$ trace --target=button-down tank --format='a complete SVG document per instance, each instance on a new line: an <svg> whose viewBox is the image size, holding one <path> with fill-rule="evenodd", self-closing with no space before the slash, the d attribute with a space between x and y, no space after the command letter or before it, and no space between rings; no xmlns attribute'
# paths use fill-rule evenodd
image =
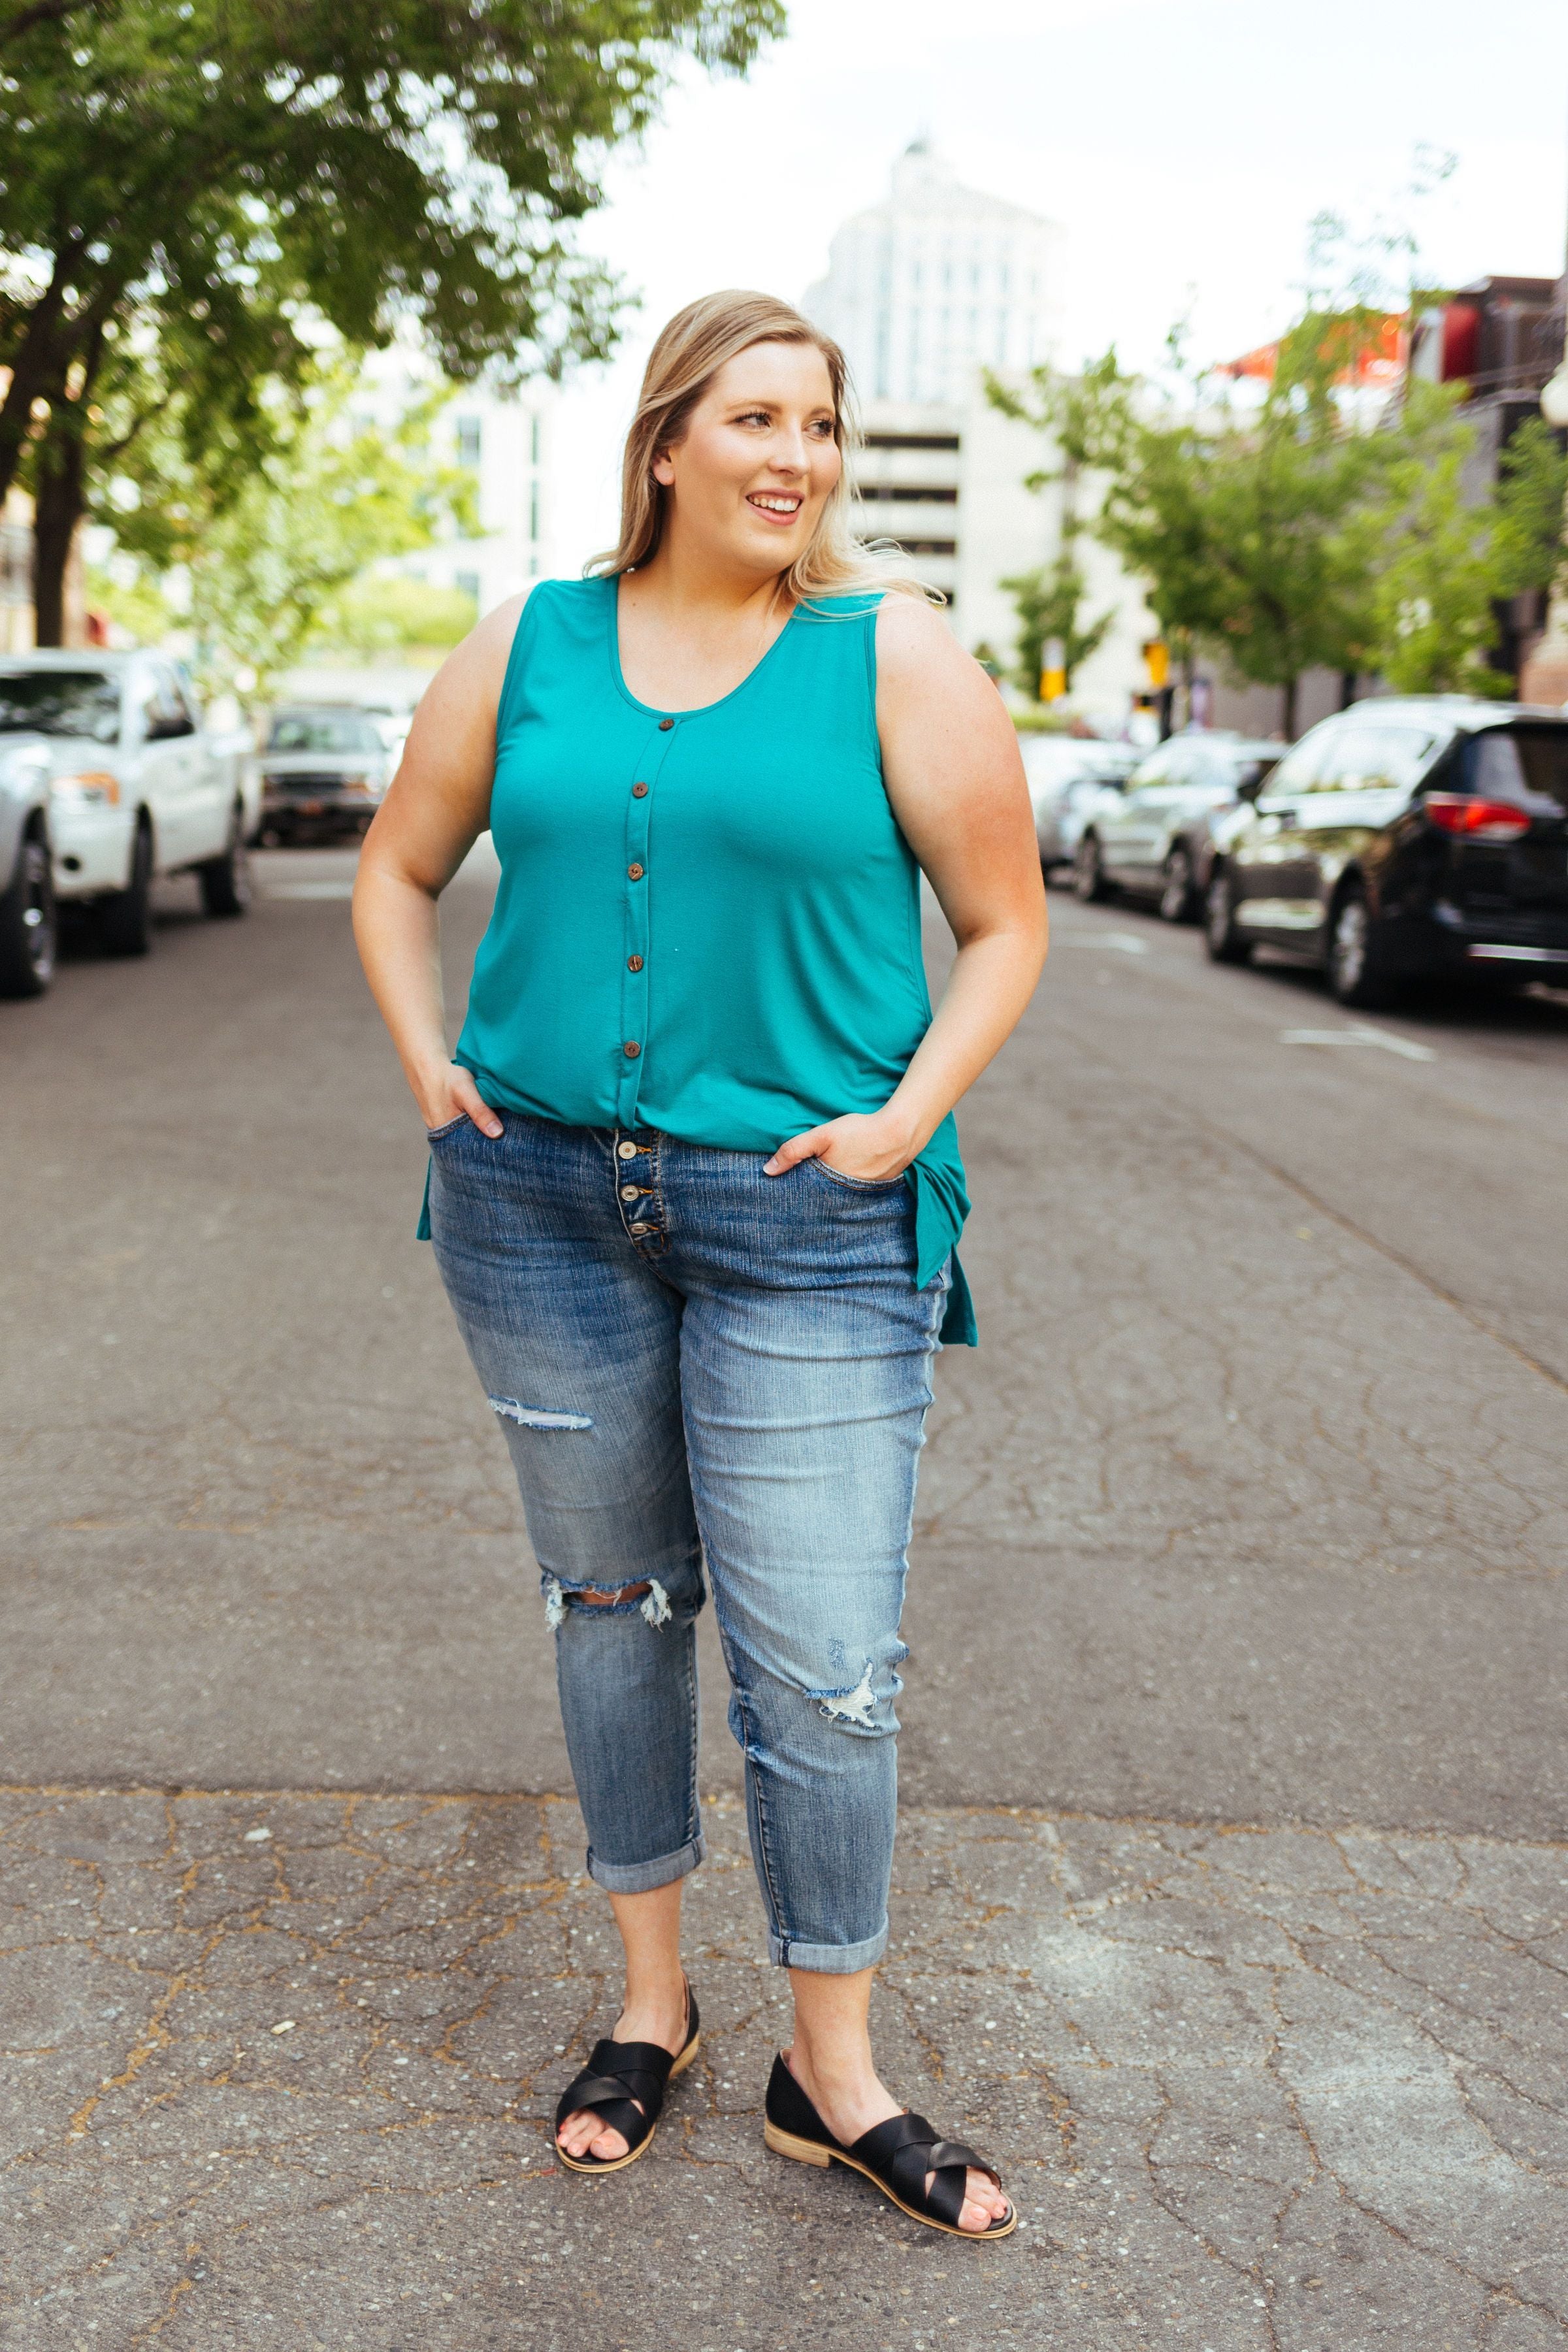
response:
<svg viewBox="0 0 1568 2352"><path fill-rule="evenodd" d="M658 710L631 695L620 668L615 579L541 583L521 615L500 700L490 824L501 877L456 1055L494 1106L578 1127L650 1127L689 1142L768 1154L792 1134L849 1112L876 1113L896 1087L932 1017L921 954L918 866L886 797L876 723L876 597L835 598L795 612L763 658L730 695L693 711ZM917 1202L917 1285L932 1280L957 1242L968 1207L955 1125L950 1114L909 1171ZM973 1342L969 1293L955 1265L944 1339Z"/></svg>

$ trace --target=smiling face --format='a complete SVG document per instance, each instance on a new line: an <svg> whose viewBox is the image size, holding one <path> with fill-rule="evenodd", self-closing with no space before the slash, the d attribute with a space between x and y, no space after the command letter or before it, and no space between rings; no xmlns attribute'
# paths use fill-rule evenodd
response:
<svg viewBox="0 0 1568 2352"><path fill-rule="evenodd" d="M824 356L813 344L770 341L754 344L723 365L697 402L679 441L658 452L653 476L668 492L667 543L681 554L763 581L793 566L810 542L826 499L840 479L843 457L834 435L835 416L831 380Z"/></svg>

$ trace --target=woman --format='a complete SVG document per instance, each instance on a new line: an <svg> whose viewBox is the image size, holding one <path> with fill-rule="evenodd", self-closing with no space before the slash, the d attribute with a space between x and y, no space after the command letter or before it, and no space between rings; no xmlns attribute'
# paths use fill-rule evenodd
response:
<svg viewBox="0 0 1568 2352"><path fill-rule="evenodd" d="M726 292L683 310L655 345L626 452L622 543L583 582L548 582L493 612L447 661L420 703L398 775L365 843L353 908L362 957L431 1139L426 1231L466 1341L512 1454L554 1633L564 1728L591 1850L626 1949L626 1999L615 2029L561 2100L556 2146L571 2169L611 2170L645 2152L669 2080L696 2053L699 2018L679 1953L681 1881L703 1858L696 1780L694 1622L711 1579L772 1958L790 1969L796 2023L766 2096L768 2145L807 2162L850 2164L916 2219L968 2235L1003 2236L1016 2222L994 2170L902 2109L877 2077L867 2031L871 1972L886 1944L905 1554L933 1349L973 1331L954 1246L967 1207L951 1109L1016 1024L1045 955L1044 895L1014 730L993 687L918 589L884 578L846 529L846 369L836 345L771 297ZM437 899L487 824L502 870L455 1059L447 1054L438 974ZM919 868L928 876L959 942L950 983L932 1019L920 956Z"/></svg>

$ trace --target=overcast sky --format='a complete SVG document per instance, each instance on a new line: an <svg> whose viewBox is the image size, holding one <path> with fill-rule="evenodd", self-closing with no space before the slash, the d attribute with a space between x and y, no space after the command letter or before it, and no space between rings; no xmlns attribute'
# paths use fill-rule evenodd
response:
<svg viewBox="0 0 1568 2352"><path fill-rule="evenodd" d="M618 158L606 179L610 203L583 225L581 237L642 296L616 363L581 376L564 396L558 445L556 563L566 573L614 536L618 442L653 333L681 303L719 286L752 284L795 299L823 269L837 225L884 194L891 160L923 131L965 182L1055 218L1067 228L1067 363L1115 342L1135 362L1152 360L1173 317L1190 311L1194 356L1223 359L1267 339L1286 319L1303 276L1307 223L1326 207L1362 222L1397 213L1417 231L1431 278L1455 283L1489 272L1552 276L1563 268L1568 217L1568 5L1547 0L1318 0L1310 11L1275 0L790 0L791 29L742 83L687 74L641 151ZM1458 154L1455 174L1425 202L1405 195L1419 143Z"/></svg>

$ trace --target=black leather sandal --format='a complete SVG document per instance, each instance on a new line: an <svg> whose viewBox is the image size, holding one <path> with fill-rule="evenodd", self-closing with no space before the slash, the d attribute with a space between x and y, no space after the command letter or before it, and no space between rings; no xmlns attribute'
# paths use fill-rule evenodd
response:
<svg viewBox="0 0 1568 2352"><path fill-rule="evenodd" d="M987 2175L1000 2188L1000 2176L989 2163L966 2145L944 2141L924 2117L907 2111L877 2126L846 2147L832 2136L781 2055L776 2056L765 2099L764 2139L769 2148L792 2159L825 2168L836 2162L858 2170L908 2217L937 2230L978 2242L1005 2237L1018 2225L1016 2207L980 2233L958 2226L965 2194L965 2173L972 2168ZM929 2192L924 2185L927 2173L934 2176Z"/></svg>
<svg viewBox="0 0 1568 2352"><path fill-rule="evenodd" d="M700 2045L699 2007L687 1983L687 2037L681 2050L674 2055L658 2045L604 2039L595 2045L588 2063L562 2095L555 2116L555 2156L564 2168L582 2173L608 2173L636 2162L651 2142L663 2105L667 2084L689 2068ZM627 2154L609 2159L570 2156L560 2147L558 2135L567 2117L577 2111L601 2109L601 2128L619 2131L627 2142Z"/></svg>

